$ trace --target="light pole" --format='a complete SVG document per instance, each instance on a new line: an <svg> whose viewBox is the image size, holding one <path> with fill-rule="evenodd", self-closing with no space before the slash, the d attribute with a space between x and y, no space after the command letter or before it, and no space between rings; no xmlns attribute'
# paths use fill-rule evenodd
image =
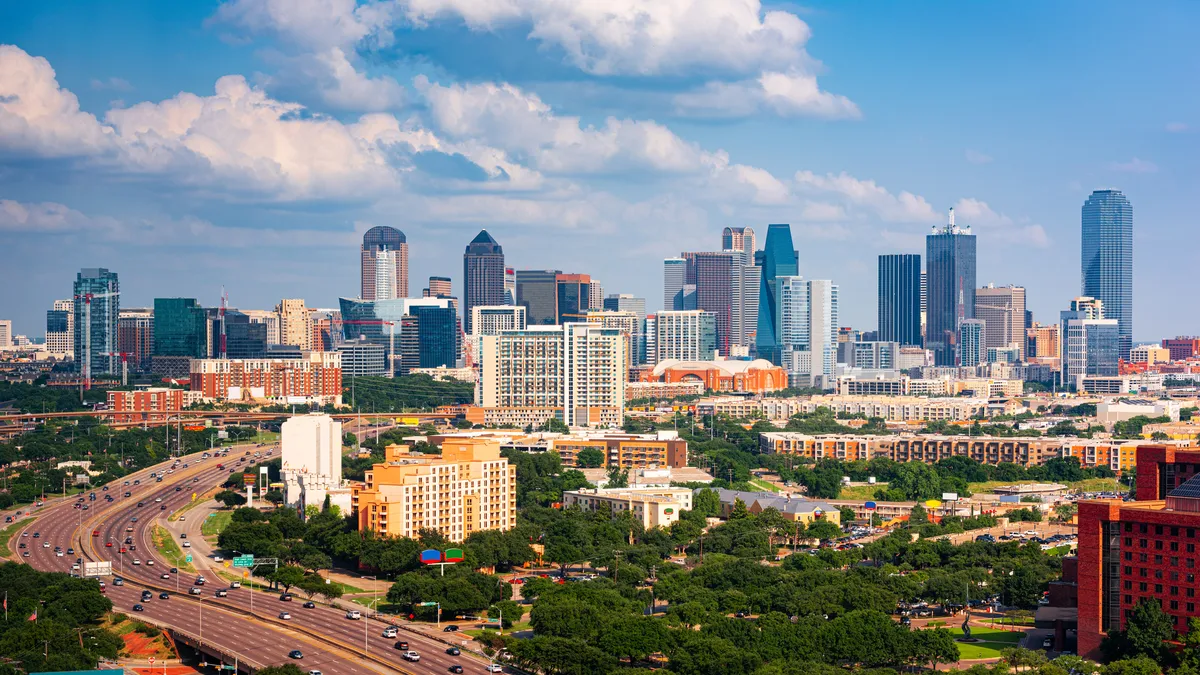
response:
<svg viewBox="0 0 1200 675"><path fill-rule="evenodd" d="M197 596L198 601L199 605L199 619L200 633L199 637L200 647L202 650L203 644L203 603L202 605L203 597L201 596Z"/></svg>
<svg viewBox="0 0 1200 675"><path fill-rule="evenodd" d="M372 580L372 587L375 594L375 598L372 602L364 619L364 658L367 658L369 654L369 644L368 640L369 622L371 609L378 600L377 576L364 576L363 579L368 579Z"/></svg>

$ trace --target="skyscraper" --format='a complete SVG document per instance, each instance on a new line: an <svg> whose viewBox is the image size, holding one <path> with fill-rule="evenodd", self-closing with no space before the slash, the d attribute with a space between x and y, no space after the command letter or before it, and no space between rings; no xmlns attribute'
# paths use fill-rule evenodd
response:
<svg viewBox="0 0 1200 675"><path fill-rule="evenodd" d="M919 254L890 254L878 256L878 341L897 342L904 346L921 346L921 311L922 307L921 276L921 258Z"/></svg>
<svg viewBox="0 0 1200 675"><path fill-rule="evenodd" d="M74 343L74 300L55 300L52 310L47 311L46 342L47 349L51 354L60 355L73 355Z"/></svg>
<svg viewBox="0 0 1200 675"><path fill-rule="evenodd" d="M722 238L722 250L739 250L745 252L751 262L753 262L756 250L756 239L754 229L747 227L727 227L723 229Z"/></svg>
<svg viewBox="0 0 1200 675"><path fill-rule="evenodd" d="M927 303L927 325L925 341L926 348L934 352L936 365L952 366L957 364L955 344L960 321L974 318L976 279L976 239L969 226L959 227L955 225L953 209L950 209L948 223L940 228L935 227L926 239Z"/></svg>
<svg viewBox="0 0 1200 675"><path fill-rule="evenodd" d="M312 329L310 313L303 299L283 299L276 308L276 312L280 315L280 326L281 344L297 346L302 350L311 350L312 342Z"/></svg>
<svg viewBox="0 0 1200 675"><path fill-rule="evenodd" d="M515 275L515 300L517 305L525 307L527 325L553 325L558 323L558 277L562 274L560 270L516 270Z"/></svg>
<svg viewBox="0 0 1200 675"><path fill-rule="evenodd" d="M370 229L364 234L361 250L361 298L369 300L408 296L408 247L404 233L394 228L386 226L378 226ZM391 293L389 297L377 297L377 290L381 288ZM380 254L386 252L385 261L378 261Z"/></svg>
<svg viewBox="0 0 1200 675"><path fill-rule="evenodd" d="M1082 207L1081 290L1082 295L1098 298L1103 304L1105 316L1118 322L1120 359L1128 360L1132 342L1133 302L1133 209L1127 198L1119 190L1098 190L1093 192Z"/></svg>
<svg viewBox="0 0 1200 675"><path fill-rule="evenodd" d="M663 309L668 311L685 309L681 305L683 288L685 283L687 262L683 257L677 258L665 258L664 263L664 286Z"/></svg>
<svg viewBox="0 0 1200 675"><path fill-rule="evenodd" d="M958 365L964 367L975 367L986 360L985 331L985 322L978 319L967 319L960 322L958 328L958 349L957 354L959 361Z"/></svg>
<svg viewBox="0 0 1200 675"><path fill-rule="evenodd" d="M809 280L808 285L809 331L811 343L812 363L812 379L814 384L829 388L835 372L837 352L839 324L839 286L830 280Z"/></svg>
<svg viewBox="0 0 1200 675"><path fill-rule="evenodd" d="M453 294L451 281L450 277L430 276L427 288L423 289L423 297L449 297Z"/></svg>
<svg viewBox="0 0 1200 675"><path fill-rule="evenodd" d="M639 320L637 332L635 336L631 358L634 363L639 365L646 362L646 337L645 333L646 307L646 300L629 294L611 294L603 299L603 309L607 311L634 312Z"/></svg>
<svg viewBox="0 0 1200 675"><path fill-rule="evenodd" d="M1026 293L1024 287L1016 286L997 287L991 284L976 290L975 317L984 321L984 351L990 348L1005 348L1013 346L1018 347L1018 358L1023 360L1025 356L1026 314Z"/></svg>
<svg viewBox="0 0 1200 675"><path fill-rule="evenodd" d="M1090 297L1081 297L1072 300L1069 310L1060 312L1061 381L1064 386L1073 386L1080 388L1082 378L1089 375L1104 376L1114 376L1119 374L1119 361L1120 337L1118 320L1105 318L1106 310L1102 302Z"/></svg>
<svg viewBox="0 0 1200 675"><path fill-rule="evenodd" d="M505 305L505 273L504 256L502 248L486 230L482 230L467 246L464 253L463 296L463 314L466 332L471 333L471 308L481 305Z"/></svg>
<svg viewBox="0 0 1200 675"><path fill-rule="evenodd" d="M764 250L755 255L761 269L756 338L757 355L776 364L782 364L780 332L782 328L779 315L780 305L778 286L778 278L798 275L798 262L788 224L769 224Z"/></svg>
<svg viewBox="0 0 1200 675"><path fill-rule="evenodd" d="M153 352L154 316L152 308L130 308L121 310L118 320L118 347L117 351L124 354L121 358L126 361L130 369L140 369L149 365L150 359Z"/></svg>
<svg viewBox="0 0 1200 675"><path fill-rule="evenodd" d="M730 356L730 344L737 344L732 332L733 324L734 290L737 274L736 268L745 254L729 252L698 252L687 254L689 265L688 277L694 277L696 289L696 309L711 312L716 315L717 325L717 347L721 355Z"/></svg>
<svg viewBox="0 0 1200 675"><path fill-rule="evenodd" d="M754 256L738 250L725 251L735 257L732 269L733 277L731 284L733 294L731 312L730 339L730 356L737 354L749 356L756 350L756 337L761 291L760 287L762 268L754 265Z"/></svg>
<svg viewBox="0 0 1200 675"><path fill-rule="evenodd" d="M656 364L666 359L676 359L686 361L696 361L711 360L717 347L716 317L712 313L698 310L682 311L662 311L655 315L655 353L652 361Z"/></svg>
<svg viewBox="0 0 1200 675"><path fill-rule="evenodd" d="M592 294L591 290L592 280L588 274L558 274L555 279L556 285L556 319L553 323L581 322L585 320L584 316L591 307Z"/></svg>
<svg viewBox="0 0 1200 675"><path fill-rule="evenodd" d="M74 286L74 349L76 366L86 380L100 373L120 374L120 357L114 355L117 351L117 329L120 309L118 274L103 268L84 268L78 273Z"/></svg>

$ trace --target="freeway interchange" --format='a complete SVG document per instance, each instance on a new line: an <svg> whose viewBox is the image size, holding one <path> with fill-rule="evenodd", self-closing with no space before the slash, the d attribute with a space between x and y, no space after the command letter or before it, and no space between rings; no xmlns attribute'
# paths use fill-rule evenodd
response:
<svg viewBox="0 0 1200 675"><path fill-rule="evenodd" d="M466 672L486 673L487 662L464 651L459 657L446 654L449 645L400 626L398 638L383 638L382 632L389 624L364 614L361 620L348 620L346 611L322 604L306 609L298 602L282 602L278 592L229 587L229 581L210 575L193 595L195 574L171 573L172 564L158 552L151 537L154 524L166 525L167 516L189 504L194 493L200 494L225 482L231 469L217 468L248 446L230 447L230 458L211 457L203 460L198 453L179 458L178 464L164 463L140 471L96 490L97 501L87 502L89 509L74 508L75 500L54 500L23 517L34 517L11 541L15 559L43 571L71 572L77 558L85 562L112 561L114 575L124 580L118 587L108 578L105 591L117 611L174 630L177 640L199 648L210 662L219 661L248 670L291 662L308 672L319 671L323 675L355 675L374 672L447 673L457 664ZM421 657L416 663L405 660L395 642L405 640ZM56 555L55 547L75 550L75 555ZM298 649L304 656L298 660L288 655ZM152 471L162 477L162 483L149 476ZM127 537L137 549L132 551L125 543ZM228 591L223 598L215 594L221 589ZM291 619L278 618L286 610Z"/></svg>

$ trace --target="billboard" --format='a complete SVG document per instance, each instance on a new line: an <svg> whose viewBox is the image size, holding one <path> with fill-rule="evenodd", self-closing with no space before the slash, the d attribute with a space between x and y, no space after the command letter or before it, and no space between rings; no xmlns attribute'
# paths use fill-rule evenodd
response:
<svg viewBox="0 0 1200 675"><path fill-rule="evenodd" d="M83 577L93 577L108 576L112 575L112 561L103 561L99 562L83 562Z"/></svg>
<svg viewBox="0 0 1200 675"><path fill-rule="evenodd" d="M941 499L945 502L948 501L956 501L960 498L958 494L953 492L944 492Z"/></svg>
<svg viewBox="0 0 1200 675"><path fill-rule="evenodd" d="M253 485L255 482L257 477L252 473L244 473L242 477L244 485Z"/></svg>

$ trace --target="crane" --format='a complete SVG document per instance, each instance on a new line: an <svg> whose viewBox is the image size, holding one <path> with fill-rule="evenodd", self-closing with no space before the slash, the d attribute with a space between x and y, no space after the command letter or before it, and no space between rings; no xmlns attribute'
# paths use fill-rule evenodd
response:
<svg viewBox="0 0 1200 675"><path fill-rule="evenodd" d="M104 299L119 296L119 291L103 293L87 293L75 296L75 301L84 300L84 332L85 338L83 367L82 369L81 398L83 390L91 389L91 359L92 355L91 336L91 324L90 320L92 299ZM113 312L109 311L109 318L110 322L106 334L106 349L112 349L111 341L114 328L111 324ZM111 355L110 357L109 371L112 371ZM76 330L80 330L77 325Z"/></svg>
<svg viewBox="0 0 1200 675"><path fill-rule="evenodd" d="M385 325L389 326L389 345L387 361L387 377L394 377L395 366L394 362L395 356L394 344L395 330L395 322L381 319L367 320L359 320L331 319L331 326L337 333L341 333L344 340L344 325Z"/></svg>
<svg viewBox="0 0 1200 675"><path fill-rule="evenodd" d="M122 386L127 386L128 382L128 364L127 359L131 354L127 352L106 352L101 355L111 356L120 356L122 361Z"/></svg>

